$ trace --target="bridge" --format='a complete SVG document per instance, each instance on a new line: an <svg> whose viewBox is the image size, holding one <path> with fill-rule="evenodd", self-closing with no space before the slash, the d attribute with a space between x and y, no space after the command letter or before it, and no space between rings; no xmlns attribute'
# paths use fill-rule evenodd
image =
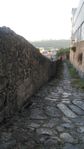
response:
<svg viewBox="0 0 84 149"><path fill-rule="evenodd" d="M18 99L17 96L14 96L13 95L17 95L16 92L16 88L15 88L15 93L10 87L11 82L6 78L7 85L6 83L1 91L4 91L5 95L5 99L4 106L1 110L2 111L6 108L8 107L9 115L5 113L0 118L3 118L1 119L0 130L0 148L3 149L83 149L84 147L84 100L83 102L84 96L84 92L83 92L72 86L71 81L71 77L69 73L68 67L66 62L60 62L52 63L52 65L51 64L51 62L47 60L47 65L49 69L48 70L53 72L54 73L49 73L49 76L42 82L41 83L39 87L37 86L33 86L37 88L34 90L33 94L29 94L27 95L31 95L28 98L25 102L22 101L22 97L19 105L20 98L18 101L18 105L21 107L17 110L18 106L17 105L14 101L15 97ZM22 95L24 101L27 94L27 90L28 88L28 93L31 93L28 87L32 84L28 84L24 86L26 87L26 92L25 90L20 90L19 95L19 99ZM20 86L21 84L20 89L23 89L24 84L29 80L26 80L22 81L23 78L19 78L21 79ZM8 96L10 92L11 90L12 94L12 99ZM13 109L13 104L17 106ZM44 58L44 61L40 64L45 64ZM7 77L12 75L6 74ZM22 37L18 37L22 40L23 41ZM14 75L15 73L16 72L13 73L9 72ZM12 47L12 51L14 52L14 50ZM56 71L52 71L54 69L56 69ZM44 75L41 72L41 76ZM25 94L23 94L23 91L25 91ZM53 69L51 69L51 67L49 66L52 66ZM14 78L16 77L13 75L13 79ZM8 59L9 61L9 55L8 57L7 61ZM14 65L15 63L17 61L14 61ZM7 64L5 69L7 69ZM9 106L11 102L11 108L10 106ZM40 66L38 63L38 67ZM38 70L38 74L39 76L39 72ZM36 76L38 75L34 75L34 77ZM22 85L23 82L24 82L23 86ZM2 97L0 100L2 101ZM15 84L13 84L14 86L15 87ZM35 56L37 55L32 55ZM2 85L3 87L3 82ZM13 102L12 104L11 101Z"/></svg>

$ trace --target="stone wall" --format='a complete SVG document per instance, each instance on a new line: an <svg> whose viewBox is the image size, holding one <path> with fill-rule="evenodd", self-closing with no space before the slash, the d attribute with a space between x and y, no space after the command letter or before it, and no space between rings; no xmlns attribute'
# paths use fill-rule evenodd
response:
<svg viewBox="0 0 84 149"><path fill-rule="evenodd" d="M4 28L0 28L0 122L9 118L25 104L25 102L30 102L29 99L29 97L33 95L39 88L53 76L54 76L56 72L56 68L59 62L52 62L48 59L41 55L38 49L37 49L33 46L26 40L22 37L18 35L12 31L8 28L2 27Z"/></svg>
<svg viewBox="0 0 84 149"><path fill-rule="evenodd" d="M70 53L70 60L71 62L77 70L80 76L80 77L84 78L84 41L80 41L82 42L75 43L73 47L71 48Z"/></svg>

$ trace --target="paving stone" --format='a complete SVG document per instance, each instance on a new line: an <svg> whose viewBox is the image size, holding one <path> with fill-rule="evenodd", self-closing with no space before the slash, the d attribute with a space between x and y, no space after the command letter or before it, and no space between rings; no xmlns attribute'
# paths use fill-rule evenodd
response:
<svg viewBox="0 0 84 149"><path fill-rule="evenodd" d="M77 145L78 149L84 149L84 144L80 143L82 144L79 144Z"/></svg>
<svg viewBox="0 0 84 149"><path fill-rule="evenodd" d="M63 97L67 97L72 94L64 92L63 95Z"/></svg>
<svg viewBox="0 0 84 149"><path fill-rule="evenodd" d="M62 101L69 101L69 98L62 98Z"/></svg>
<svg viewBox="0 0 84 149"><path fill-rule="evenodd" d="M40 140L40 143L44 143L46 140L50 138L50 135L45 134L41 134L40 136L39 134L39 139L37 140Z"/></svg>
<svg viewBox="0 0 84 149"><path fill-rule="evenodd" d="M44 147L47 147L47 149L52 149L52 148L54 149L60 146L58 146L58 141L56 139L52 139L52 138L45 141L45 143L44 143ZM54 148L53 147L54 147Z"/></svg>
<svg viewBox="0 0 84 149"><path fill-rule="evenodd" d="M65 144L64 148L62 149L84 149L84 144L78 144L74 145L70 144Z"/></svg>
<svg viewBox="0 0 84 149"><path fill-rule="evenodd" d="M77 147L77 145L68 144L64 144L66 145L62 148L65 149L79 149L81 148Z"/></svg>
<svg viewBox="0 0 84 149"><path fill-rule="evenodd" d="M64 128L60 126L58 126L56 127L57 131L62 132L64 131Z"/></svg>
<svg viewBox="0 0 84 149"><path fill-rule="evenodd" d="M80 126L78 129L78 132L83 133L84 133L84 126Z"/></svg>
<svg viewBox="0 0 84 149"><path fill-rule="evenodd" d="M57 93L55 92L51 92L51 95L56 95L57 97Z"/></svg>
<svg viewBox="0 0 84 149"><path fill-rule="evenodd" d="M32 123L28 126L31 127L36 128L40 127L40 124L34 123Z"/></svg>
<svg viewBox="0 0 84 149"><path fill-rule="evenodd" d="M72 110L73 111L79 115L84 115L84 111L82 110L78 107L74 105L69 105L69 106Z"/></svg>
<svg viewBox="0 0 84 149"><path fill-rule="evenodd" d="M80 100L81 101L75 100L72 102L79 107L84 110L84 102Z"/></svg>
<svg viewBox="0 0 84 149"><path fill-rule="evenodd" d="M70 102L71 101L65 100L63 100L62 103L69 104Z"/></svg>
<svg viewBox="0 0 84 149"><path fill-rule="evenodd" d="M54 97L53 98L51 97L46 97L45 100L57 101L58 101L58 99Z"/></svg>
<svg viewBox="0 0 84 149"><path fill-rule="evenodd" d="M53 135L53 131L51 129L47 128L38 128L36 131L37 134L42 134Z"/></svg>
<svg viewBox="0 0 84 149"><path fill-rule="evenodd" d="M45 109L45 112L48 116L53 117L60 117L61 115L61 113L59 109L55 107L49 106L48 105Z"/></svg>
<svg viewBox="0 0 84 149"><path fill-rule="evenodd" d="M44 123L42 126L45 127L52 128L56 125L56 121L53 122L53 120L49 120L49 121Z"/></svg>
<svg viewBox="0 0 84 149"><path fill-rule="evenodd" d="M73 143L74 141L73 137L68 133L61 133L60 136L61 140L62 138L64 142L66 142Z"/></svg>
<svg viewBox="0 0 84 149"><path fill-rule="evenodd" d="M77 115L70 110L67 106L61 103L60 102L57 106L64 114L66 116L71 118L75 118Z"/></svg>
<svg viewBox="0 0 84 149"><path fill-rule="evenodd" d="M63 118L62 118L64 122L68 123L72 123L71 120L70 121L67 117L63 116Z"/></svg>
<svg viewBox="0 0 84 149"><path fill-rule="evenodd" d="M80 144L84 143L84 133L80 133L82 134L79 134L79 138L80 136L79 141L82 143Z"/></svg>
<svg viewBox="0 0 84 149"><path fill-rule="evenodd" d="M70 123L64 123L60 125L62 126L61 127L67 128L67 129L75 127Z"/></svg>
<svg viewBox="0 0 84 149"><path fill-rule="evenodd" d="M8 142L4 142L2 145L0 142L0 149L11 149L15 148L16 144L16 140L11 140Z"/></svg>
<svg viewBox="0 0 84 149"><path fill-rule="evenodd" d="M81 118L80 116L75 118L71 121L74 122L75 125L80 126L84 126L84 117L82 116Z"/></svg>
<svg viewBox="0 0 84 149"><path fill-rule="evenodd" d="M40 110L42 109L35 108L37 109L32 109L31 112L30 118L33 119L46 119L46 115L44 115L42 111Z"/></svg>
<svg viewBox="0 0 84 149"><path fill-rule="evenodd" d="M10 133L4 132L2 133L2 137L1 137L3 141L7 141L11 139L12 133L8 132Z"/></svg>

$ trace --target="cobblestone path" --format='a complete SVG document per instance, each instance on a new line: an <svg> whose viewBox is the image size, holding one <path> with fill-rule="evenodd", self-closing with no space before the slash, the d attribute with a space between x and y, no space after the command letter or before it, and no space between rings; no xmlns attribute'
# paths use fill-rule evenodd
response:
<svg viewBox="0 0 84 149"><path fill-rule="evenodd" d="M32 103L29 108L27 106L11 120L11 122L3 126L1 126L0 131L0 149L84 149L84 93L74 88L75 89L72 88L68 71L67 65L64 62L64 68L62 72L61 73L61 78L59 79L56 78L51 81L44 87L34 96L32 98Z"/></svg>

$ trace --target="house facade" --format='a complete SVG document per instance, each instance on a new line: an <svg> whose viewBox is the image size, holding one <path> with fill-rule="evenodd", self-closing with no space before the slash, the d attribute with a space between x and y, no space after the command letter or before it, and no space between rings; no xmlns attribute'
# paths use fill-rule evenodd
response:
<svg viewBox="0 0 84 149"><path fill-rule="evenodd" d="M72 63L77 70L79 72L80 76L84 78L84 0L80 0L80 2L78 8L73 8L72 11L72 30L71 43L70 58L71 63Z"/></svg>

